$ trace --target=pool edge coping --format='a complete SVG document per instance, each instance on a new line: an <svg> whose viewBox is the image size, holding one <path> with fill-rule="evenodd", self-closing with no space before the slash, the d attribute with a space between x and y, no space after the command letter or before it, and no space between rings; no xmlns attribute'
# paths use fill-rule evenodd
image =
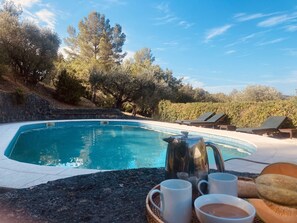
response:
<svg viewBox="0 0 297 223"><path fill-rule="evenodd" d="M297 145L290 144L277 139L267 137L230 131L188 126L172 123L147 120L115 119L77 119L75 120L54 120L11 123L0 125L0 133L1 137L0 144L0 187L24 188L33 186L53 180L84 174L100 172L100 170L80 169L46 166L42 166L31 164L23 163L7 158L4 154L5 150L15 134L21 126L40 123L57 122L84 121L101 121L138 122L187 131L202 133L231 138L245 142L255 146L257 151L247 157L248 159L270 163L287 161L297 163ZM242 172L260 173L265 166L257 164L250 165L252 163L236 160L232 160L225 163L227 170L232 170ZM13 136L9 138L9 134L13 134ZM279 147L281 147L282 154L281 155ZM8 177L11 180L4 180Z"/></svg>

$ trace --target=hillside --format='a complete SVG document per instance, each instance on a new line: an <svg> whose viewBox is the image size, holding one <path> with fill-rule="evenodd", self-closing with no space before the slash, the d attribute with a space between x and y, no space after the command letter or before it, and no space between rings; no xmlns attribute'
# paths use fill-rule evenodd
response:
<svg viewBox="0 0 297 223"><path fill-rule="evenodd" d="M96 105L90 101L84 98L81 98L81 100L78 105L72 105L61 102L55 99L53 96L55 89L43 83L39 83L35 86L29 86L19 81L14 80L13 75L9 74L7 74L0 77L0 93L3 92L14 92L18 89L19 89L25 94L33 93L48 101L53 107L60 108L70 109L73 108L96 108Z"/></svg>

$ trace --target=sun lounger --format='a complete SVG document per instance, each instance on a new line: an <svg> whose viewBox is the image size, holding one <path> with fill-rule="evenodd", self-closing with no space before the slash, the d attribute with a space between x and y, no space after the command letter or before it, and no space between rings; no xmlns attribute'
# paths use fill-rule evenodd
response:
<svg viewBox="0 0 297 223"><path fill-rule="evenodd" d="M235 125L227 124L220 124L219 123L218 128L222 130L235 131L236 130L236 126Z"/></svg>
<svg viewBox="0 0 297 223"><path fill-rule="evenodd" d="M197 120L191 121L184 121L183 124L195 126L200 126L207 127L211 126L213 127L217 125L222 124L226 117L226 114L222 113L219 113L212 116L212 117L205 121L195 121Z"/></svg>
<svg viewBox="0 0 297 223"><path fill-rule="evenodd" d="M260 127L252 128L237 128L236 131L241 132L255 134L260 134L260 135L264 134L268 134L276 132L278 132L278 130L285 121L286 121L287 117L285 116L272 116L265 120Z"/></svg>
<svg viewBox="0 0 297 223"><path fill-rule="evenodd" d="M292 139L295 133L295 136L297 132L297 128L280 128L282 129L278 129L280 133L284 133L289 134L290 139Z"/></svg>
<svg viewBox="0 0 297 223"><path fill-rule="evenodd" d="M207 112L203 114L196 118L198 119L194 120L179 120L175 121L175 123L182 124L183 124L184 121L190 122L191 121L201 121L199 122L205 121L207 120L215 114L214 112Z"/></svg>

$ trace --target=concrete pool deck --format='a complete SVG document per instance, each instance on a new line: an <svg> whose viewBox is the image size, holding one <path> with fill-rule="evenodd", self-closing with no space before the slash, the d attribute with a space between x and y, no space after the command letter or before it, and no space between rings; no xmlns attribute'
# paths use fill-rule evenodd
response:
<svg viewBox="0 0 297 223"><path fill-rule="evenodd" d="M47 166L42 166L24 163L8 159L4 154L5 150L8 146L13 137L21 126L25 124L71 121L71 120L52 121L42 121L4 124L0 125L0 187L21 188L29 187L55 180L78 175L99 172L98 170L79 169L71 168ZM189 126L170 123L141 120L119 120L122 121L135 122L135 121L144 123L157 125L163 127L178 129L182 131L190 131L220 136L233 139L237 139L253 145L257 150L249 156L245 157L245 158L250 160L268 163L285 162L297 163L297 139L278 139L262 136L231 131L213 129ZM230 170L240 172L260 173L266 165L240 160L230 160L225 163L226 170ZM116 121L110 119L106 120L100 119L96 120L76 120L79 121Z"/></svg>

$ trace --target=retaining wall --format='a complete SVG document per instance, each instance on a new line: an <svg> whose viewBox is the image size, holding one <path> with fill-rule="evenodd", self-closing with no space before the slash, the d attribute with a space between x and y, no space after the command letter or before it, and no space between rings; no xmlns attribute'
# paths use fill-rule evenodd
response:
<svg viewBox="0 0 297 223"><path fill-rule="evenodd" d="M19 95L15 93L0 92L0 123L18 122L23 121L46 120L76 119L87 119L108 118L112 118L119 119L128 118L131 116L125 116L120 110L116 109L79 109L81 108L73 109L59 109L52 107L48 101L34 94Z"/></svg>

